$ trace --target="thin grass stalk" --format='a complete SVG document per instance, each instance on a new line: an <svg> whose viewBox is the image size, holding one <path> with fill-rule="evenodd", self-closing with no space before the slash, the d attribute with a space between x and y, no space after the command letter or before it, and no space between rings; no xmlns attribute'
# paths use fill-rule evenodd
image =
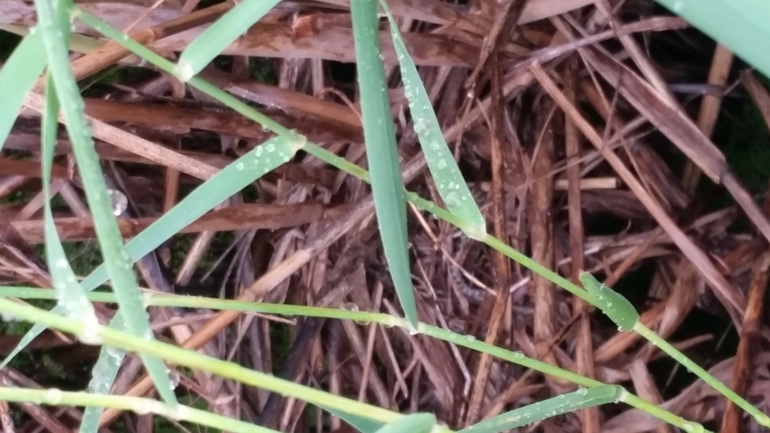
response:
<svg viewBox="0 0 770 433"><path fill-rule="evenodd" d="M243 433L280 433L274 430L255 425L251 423L230 418L188 406L180 405L173 407L156 400L136 397L103 395L83 392L70 392L57 389L35 389L0 387L0 400L11 402L23 402L43 405L61 406L84 406L88 408L101 407L107 407L132 411L140 415L152 413L161 416L180 421L185 421L225 431Z"/></svg>

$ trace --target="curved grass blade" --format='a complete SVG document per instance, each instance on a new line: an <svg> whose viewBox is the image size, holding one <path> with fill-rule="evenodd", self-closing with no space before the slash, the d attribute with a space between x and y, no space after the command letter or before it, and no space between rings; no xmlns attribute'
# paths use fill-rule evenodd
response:
<svg viewBox="0 0 770 433"><path fill-rule="evenodd" d="M570 393L561 395L517 409L513 410L483 421L462 430L457 433L497 433L520 427L555 416L594 406L617 402L626 391L619 385L603 385L594 388L583 389Z"/></svg>
<svg viewBox="0 0 770 433"><path fill-rule="evenodd" d="M639 314L633 306L627 299L603 284L599 283L590 273L585 272L581 272L579 278L585 289L595 297L595 306L603 311L618 327L618 331L628 331L633 329L635 324L639 321Z"/></svg>
<svg viewBox="0 0 770 433"><path fill-rule="evenodd" d="M97 235L120 307L118 314L123 315L129 332L149 340L154 338L149 323L149 317L141 302L136 277L134 273L114 216L92 137L84 115L84 104L69 63L68 43L70 30L69 16L73 2L65 0L35 0L39 25L53 80L75 156L93 218ZM158 357L142 355L142 359L162 398L171 405L177 404L165 366Z"/></svg>
<svg viewBox="0 0 770 433"><path fill-rule="evenodd" d="M471 238L479 240L486 236L486 222L465 181L444 138L427 92L420 77L415 64L407 50L395 20L389 9L385 0L379 0L389 21L392 39L399 63L406 96L410 109L415 131L419 138L424 155L437 189L449 211L463 220L461 228Z"/></svg>
<svg viewBox="0 0 770 433"><path fill-rule="evenodd" d="M83 321L88 324L87 329L95 329L99 323L94 311L93 306L83 292L71 267L65 253L53 219L50 202L51 198L50 192L51 172L58 129L58 121L59 105L52 77L49 73L46 78L45 99L45 108L41 122L42 174L44 202L44 225L46 258L51 275L52 281L58 304L64 310L64 314L74 319ZM78 336L86 341L93 340L92 336Z"/></svg>
<svg viewBox="0 0 770 433"><path fill-rule="evenodd" d="M193 191L168 212L127 243L125 250L130 260L135 261L152 251L180 230L196 220L201 216L266 173L276 168L291 159L301 145L297 143L296 138L285 138L280 136L269 140L230 164ZM103 263L81 282L81 286L84 291L92 291L109 279L107 268ZM45 330L45 326L36 323L23 337L14 349L3 362L2 367L28 345ZM57 306L52 311L56 313L63 311Z"/></svg>
<svg viewBox="0 0 770 433"><path fill-rule="evenodd" d="M244 0L231 9L194 39L181 54L174 73L181 81L186 82L197 74L229 45L244 33L276 5L281 0Z"/></svg>
<svg viewBox="0 0 770 433"><path fill-rule="evenodd" d="M293 157L298 149L296 139L279 136L267 141L230 164L193 191L168 212L131 240L125 247L130 260L137 260L152 251L182 229L219 204L259 178L287 162ZM108 280L106 270L102 264L81 283L85 290L91 291Z"/></svg>
<svg viewBox="0 0 770 433"><path fill-rule="evenodd" d="M47 62L46 56L41 54L43 50L43 42L40 33L36 31L36 28L32 28L27 36L25 36L9 57L0 71L0 93L3 101L0 105L0 151L1 151L20 111L25 96L43 72Z"/></svg>
<svg viewBox="0 0 770 433"><path fill-rule="evenodd" d="M406 199L387 93L386 79L381 59L378 32L377 0L356 0L351 3L351 10L364 130L364 135L376 215L388 265L401 305L409 322L416 328L418 321L414 292L409 265L406 223Z"/></svg>
<svg viewBox="0 0 770 433"><path fill-rule="evenodd" d="M108 395L116 378L121 365L127 352L117 348L105 345L103 346L97 361L91 371L92 376L87 389L87 393L102 395ZM79 429L79 433L96 433L98 430L100 418L104 410L103 406L87 406L84 411ZM117 313L110 324L110 327L126 333L126 327L121 315Z"/></svg>
<svg viewBox="0 0 770 433"><path fill-rule="evenodd" d="M721 0L656 0L662 5L677 14L708 35L729 48L736 54L762 72L766 77L770 78L770 57L767 53L767 42L770 38L770 2L762 0L727 1ZM725 22L728 16L730 21Z"/></svg>
<svg viewBox="0 0 770 433"><path fill-rule="evenodd" d="M401 433L405 432L414 433L427 433L431 432L436 424L436 419L435 415L428 413L417 413L408 415L385 425L375 433Z"/></svg>

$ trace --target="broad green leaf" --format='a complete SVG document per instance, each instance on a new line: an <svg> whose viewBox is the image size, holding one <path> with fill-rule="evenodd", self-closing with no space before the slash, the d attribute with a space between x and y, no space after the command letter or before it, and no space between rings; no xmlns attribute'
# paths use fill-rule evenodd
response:
<svg viewBox="0 0 770 433"><path fill-rule="evenodd" d="M399 300L407 318L415 329L418 323L417 312L408 256L405 191L401 172L387 90L387 83L381 58L378 31L377 0L358 0L351 2L351 11L354 37L361 108L364 126L364 135L376 215L388 265Z"/></svg>
<svg viewBox="0 0 770 433"><path fill-rule="evenodd" d="M243 0L225 14L193 40L182 53L179 58L175 74L181 81L186 82L191 78L196 75L228 46L244 33L276 5L281 0Z"/></svg>
<svg viewBox="0 0 770 433"><path fill-rule="evenodd" d="M497 433L520 427L555 416L595 406L617 402L626 391L620 386L616 385L604 385L588 389L583 388L571 393L561 395L514 410L480 422L462 430L458 433Z"/></svg>
<svg viewBox="0 0 770 433"><path fill-rule="evenodd" d="M766 77L770 78L770 59L767 42L770 41L770 2L763 0L748 0L736 1L714 0L656 0L662 5L685 19L700 30L722 44L728 47L737 55L761 71Z"/></svg>
<svg viewBox="0 0 770 433"><path fill-rule="evenodd" d="M415 64L409 54L399 31L397 23L390 11L385 0L379 0L389 21L392 39L399 63L406 96L410 109L415 131L419 139L426 161L439 193L446 204L449 211L462 219L463 223L460 228L473 239L482 239L486 234L486 222L460 171L451 151L444 138L427 92L420 77Z"/></svg>
<svg viewBox="0 0 770 433"><path fill-rule="evenodd" d="M436 419L435 415L428 413L417 413L404 416L396 420L385 425L378 430L377 433L429 433L436 424Z"/></svg>
<svg viewBox="0 0 770 433"><path fill-rule="evenodd" d="M19 113L25 96L41 75L46 65L46 57L43 51L43 42L39 32L33 27L29 33L14 50L0 71L0 95L2 95L2 104L0 104L0 151L2 149Z"/></svg>
<svg viewBox="0 0 770 433"><path fill-rule="evenodd" d="M581 272L579 278L585 289L594 296L596 302L595 306L603 311L618 327L618 331L627 331L633 329L639 319L639 315L633 306L627 299L603 284L599 283L590 273L585 272Z"/></svg>
<svg viewBox="0 0 770 433"><path fill-rule="evenodd" d="M133 334L151 341L154 337L150 327L148 315L142 304L136 278L128 255L125 251L122 238L116 222L91 133L85 118L83 100L70 66L68 46L70 27L69 17L72 6L71 0L35 0L40 32L62 112L90 209L94 219L95 229L120 308L118 314L123 315L128 330ZM176 405L177 401L163 362L155 356L143 355L142 359L160 394L167 403Z"/></svg>
<svg viewBox="0 0 770 433"><path fill-rule="evenodd" d="M51 197L50 192L51 172L58 131L58 121L59 105L52 78L50 74L46 75L45 107L42 119L41 133L42 167L42 177L44 200L44 225L46 257L58 303L68 317L88 323L90 329L94 329L99 323L92 305L81 288L72 269L62 246L61 241L55 226L50 203ZM80 336L86 340L89 340L89 336Z"/></svg>

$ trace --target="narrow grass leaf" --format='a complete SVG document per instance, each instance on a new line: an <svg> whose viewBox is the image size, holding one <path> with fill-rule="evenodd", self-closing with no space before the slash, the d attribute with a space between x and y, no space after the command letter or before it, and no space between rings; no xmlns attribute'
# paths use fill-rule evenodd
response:
<svg viewBox="0 0 770 433"><path fill-rule="evenodd" d="M482 239L486 233L486 222L466 183L442 133L428 94L419 75L417 68L407 49L399 31L397 23L390 11L385 0L379 0L389 21L392 39L399 63L406 96L410 109L415 131L419 139L426 161L439 193L446 204L449 211L461 218L464 223L460 228L473 239Z"/></svg>
<svg viewBox="0 0 770 433"><path fill-rule="evenodd" d="M639 314L630 302L624 297L598 281L594 276L586 272L581 272L579 278L585 289L595 297L595 306L603 311L618 327L618 331L630 331L639 320Z"/></svg>
<svg viewBox="0 0 770 433"><path fill-rule="evenodd" d="M278 136L265 142L227 166L188 195L173 208L128 243L126 249L130 260L135 261L152 251L182 229L225 200L262 176L289 161L297 151L295 139ZM87 291L93 290L108 280L108 276L103 264L92 272L81 284Z"/></svg>
<svg viewBox="0 0 770 433"><path fill-rule="evenodd" d="M197 74L229 45L258 21L281 0L245 0L238 3L191 42L182 53L179 58L175 74L184 83Z"/></svg>
<svg viewBox="0 0 770 433"><path fill-rule="evenodd" d="M728 1L722 0L656 0L662 5L685 19L704 33L731 49L734 53L761 71L766 77L770 78L770 57L767 53L767 42L770 38L770 2L763 0Z"/></svg>
<svg viewBox="0 0 770 433"><path fill-rule="evenodd" d="M276 137L262 144L229 165L193 191L167 213L126 244L126 251L132 261L137 260L155 249L172 236L210 210L266 173L276 168L291 159L298 149L296 138ZM81 282L81 287L86 291L94 290L109 279L107 268L102 264ZM6 364L47 328L43 325L35 324L22 338L0 367ZM51 311L60 314L63 310L58 306Z"/></svg>
<svg viewBox="0 0 770 433"><path fill-rule="evenodd" d="M120 308L118 314L122 314L130 333L150 340L154 339L147 313L142 304L136 278L128 255L125 251L122 238L116 222L92 137L84 113L84 104L69 63L68 43L70 30L69 16L73 2L64 0L35 0L39 29L42 34L43 44L70 139L91 212L94 219L95 229ZM172 406L177 403L165 366L161 360L154 356L142 355L142 359L162 398ZM87 341L94 344L98 341Z"/></svg>
<svg viewBox="0 0 770 433"><path fill-rule="evenodd" d="M377 0L359 0L351 2L351 10L364 131L365 145L371 180L371 186L380 233L391 276L402 307L409 322L416 328L418 321L408 255L406 220L406 201L390 109L385 74L381 59L378 31Z"/></svg>
<svg viewBox="0 0 770 433"><path fill-rule="evenodd" d="M501 414L497 416L480 422L462 430L458 433L497 433L524 426L559 415L590 407L617 402L624 392L623 387L616 385L603 385L593 388L583 389L570 393L561 395Z"/></svg>
<svg viewBox="0 0 770 433"><path fill-rule="evenodd" d="M108 395L116 378L121 365L125 357L126 352L122 350L108 345L104 345L101 350L98 358L91 372L92 377L87 388L88 393L100 395ZM99 422L105 407L97 406L89 406L85 408L79 429L79 433L94 433L98 432ZM121 314L116 314L109 327L126 333L126 326Z"/></svg>
<svg viewBox="0 0 770 433"><path fill-rule="evenodd" d="M430 433L436 423L436 419L435 415L428 413L417 413L413 414L407 415L384 426L377 431L377 433L401 433L405 432L414 433Z"/></svg>
<svg viewBox="0 0 770 433"><path fill-rule="evenodd" d="M331 413L341 419L361 433L376 433L383 425L382 423L371 420L339 410L321 405L318 405L319 408Z"/></svg>
<svg viewBox="0 0 770 433"><path fill-rule="evenodd" d="M0 94L3 102L0 106L0 151L1 151L20 111L24 97L41 75L47 63L46 56L42 55L43 47L42 37L33 27L27 36L25 36L9 57L0 71Z"/></svg>
<svg viewBox="0 0 770 433"><path fill-rule="evenodd" d="M49 73L46 78L45 99L45 107L41 122L42 174L44 201L44 225L46 258L58 304L62 307L65 315L76 320L80 320L88 324L88 329L95 329L99 324L92 305L81 288L66 256L59 236L55 226L50 203L51 197L50 192L51 172L58 130L58 122L59 104L52 78ZM88 336L80 336L86 340L90 340Z"/></svg>

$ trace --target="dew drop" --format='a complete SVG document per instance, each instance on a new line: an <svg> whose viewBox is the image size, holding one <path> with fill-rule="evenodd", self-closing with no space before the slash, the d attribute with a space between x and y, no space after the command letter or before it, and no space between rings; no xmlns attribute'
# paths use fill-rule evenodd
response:
<svg viewBox="0 0 770 433"><path fill-rule="evenodd" d="M447 162L446 160L442 158L437 163L437 167L439 170L443 170L447 168Z"/></svg>
<svg viewBox="0 0 770 433"><path fill-rule="evenodd" d="M189 81L194 75L194 71L192 65L185 61L181 61L181 62L177 64L174 70L174 74L180 81L185 82Z"/></svg>
<svg viewBox="0 0 770 433"><path fill-rule="evenodd" d="M357 312L359 311L359 307L354 303L350 302L348 302L341 305L341 307L342 309L353 312Z"/></svg>
<svg viewBox="0 0 770 433"><path fill-rule="evenodd" d="M45 402L50 405L58 405L62 403L63 397L63 393L60 389L53 388L46 391L44 397Z"/></svg>
<svg viewBox="0 0 770 433"><path fill-rule="evenodd" d="M243 162L238 162L236 165L236 170L241 171L244 169L244 165Z"/></svg>

